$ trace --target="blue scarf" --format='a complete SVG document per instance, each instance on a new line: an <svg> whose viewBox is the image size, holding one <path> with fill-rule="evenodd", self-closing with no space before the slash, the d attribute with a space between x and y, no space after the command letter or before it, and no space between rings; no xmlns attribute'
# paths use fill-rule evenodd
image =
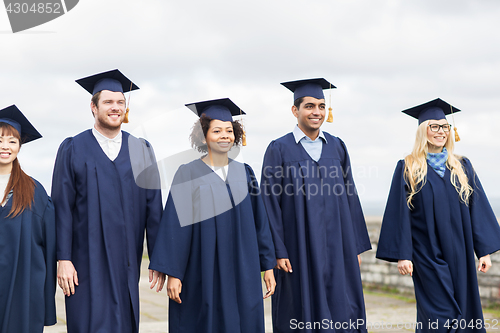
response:
<svg viewBox="0 0 500 333"><path fill-rule="evenodd" d="M427 156L427 161L430 166L443 178L445 173L446 167L446 163L448 156L448 154L446 148L443 148L442 152L438 153L428 153Z"/></svg>

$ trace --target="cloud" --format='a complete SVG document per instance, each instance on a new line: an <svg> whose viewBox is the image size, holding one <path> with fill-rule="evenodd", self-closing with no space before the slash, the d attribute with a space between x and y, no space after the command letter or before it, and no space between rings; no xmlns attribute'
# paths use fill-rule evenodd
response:
<svg viewBox="0 0 500 333"><path fill-rule="evenodd" d="M342 138L346 142L354 166L378 168L377 175L355 178L365 190L361 197L364 202L376 201L383 207L396 161L412 150L416 123L399 112L404 109L440 97L463 110L454 118L464 141L457 144L457 153L469 156L479 173L488 194L500 203L500 189L496 168L499 161L500 141L496 136L498 123L500 52L499 28L500 4L493 0L471 1L321 0L284 0L241 2L223 0L207 1L115 0L84 0L64 16L25 33L9 34L7 15L0 15L0 37L2 41L0 94L0 107L17 104L45 137L23 148L20 157L23 167L49 189L53 162L58 145L64 139L92 126L93 120L89 108L90 97L73 80L98 72L118 68L142 88L131 96L131 123L123 127L129 131L160 117L148 134L158 153L166 155L181 151L186 145L190 127L196 119L183 104L214 98L230 97L249 114L244 121L248 135L248 145L242 153L259 176L263 155L269 142L292 130L295 120L290 111L293 96L278 82L313 77L325 77L339 88L331 92L335 123L323 125L323 129Z"/></svg>

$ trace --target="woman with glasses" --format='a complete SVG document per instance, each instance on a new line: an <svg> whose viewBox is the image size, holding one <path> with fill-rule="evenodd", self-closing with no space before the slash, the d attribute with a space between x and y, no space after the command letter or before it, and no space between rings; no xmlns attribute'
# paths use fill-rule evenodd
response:
<svg viewBox="0 0 500 333"><path fill-rule="evenodd" d="M490 254L500 250L500 228L480 182L469 160L453 153L454 141L445 114L461 111L439 99L402 111L419 120L415 143L412 153L398 162L393 178L384 216L377 252L377 258L397 263L401 275L412 275L417 305L417 332L484 332L492 323L484 322L478 288L476 267L474 255L479 259L478 271L486 273L491 266Z"/></svg>

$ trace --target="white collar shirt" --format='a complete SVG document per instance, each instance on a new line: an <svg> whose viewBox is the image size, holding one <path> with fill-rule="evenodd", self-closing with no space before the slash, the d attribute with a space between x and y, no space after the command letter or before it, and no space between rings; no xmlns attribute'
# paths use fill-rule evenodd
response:
<svg viewBox="0 0 500 333"><path fill-rule="evenodd" d="M107 155L110 160L114 161L118 155L120 151L122 142L122 130L115 138L109 139L94 128L92 128L92 132L103 151Z"/></svg>
<svg viewBox="0 0 500 333"><path fill-rule="evenodd" d="M320 129L318 137L314 140L311 139L296 125L292 133L293 133L296 143L300 142L305 150L313 160L317 162L320 159L322 151L323 143L327 143L326 137L325 137L323 132Z"/></svg>

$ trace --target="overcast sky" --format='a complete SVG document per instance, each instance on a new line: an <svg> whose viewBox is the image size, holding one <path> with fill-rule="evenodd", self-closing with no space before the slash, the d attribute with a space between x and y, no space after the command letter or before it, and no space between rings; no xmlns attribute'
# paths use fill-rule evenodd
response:
<svg viewBox="0 0 500 333"><path fill-rule="evenodd" d="M153 143L158 158L162 159L189 149L188 134L196 117L183 104L210 99L229 97L248 114L244 120L249 145L242 149L242 159L251 165L259 176L264 152L269 142L291 131L296 121L290 110L294 97L280 82L305 78L324 77L338 87L331 92L334 122L324 124L322 129L344 140L350 153L356 183L367 215L382 215L395 164L412 150L417 122L399 111L439 97L462 110L454 117L462 141L456 144L456 153L470 158L498 215L500 211L500 181L497 174L500 161L500 34L500 2L496 0L285 0L249 1L81 0L75 8L60 18L25 32L12 34L6 12L0 8L0 109L15 103L45 137L23 147L19 159L24 170L38 180L50 191L52 169L58 146L63 139L90 128L93 122L89 106L91 96L73 80L117 67L142 89L132 93L130 123L123 126L124 130L146 137Z"/></svg>

